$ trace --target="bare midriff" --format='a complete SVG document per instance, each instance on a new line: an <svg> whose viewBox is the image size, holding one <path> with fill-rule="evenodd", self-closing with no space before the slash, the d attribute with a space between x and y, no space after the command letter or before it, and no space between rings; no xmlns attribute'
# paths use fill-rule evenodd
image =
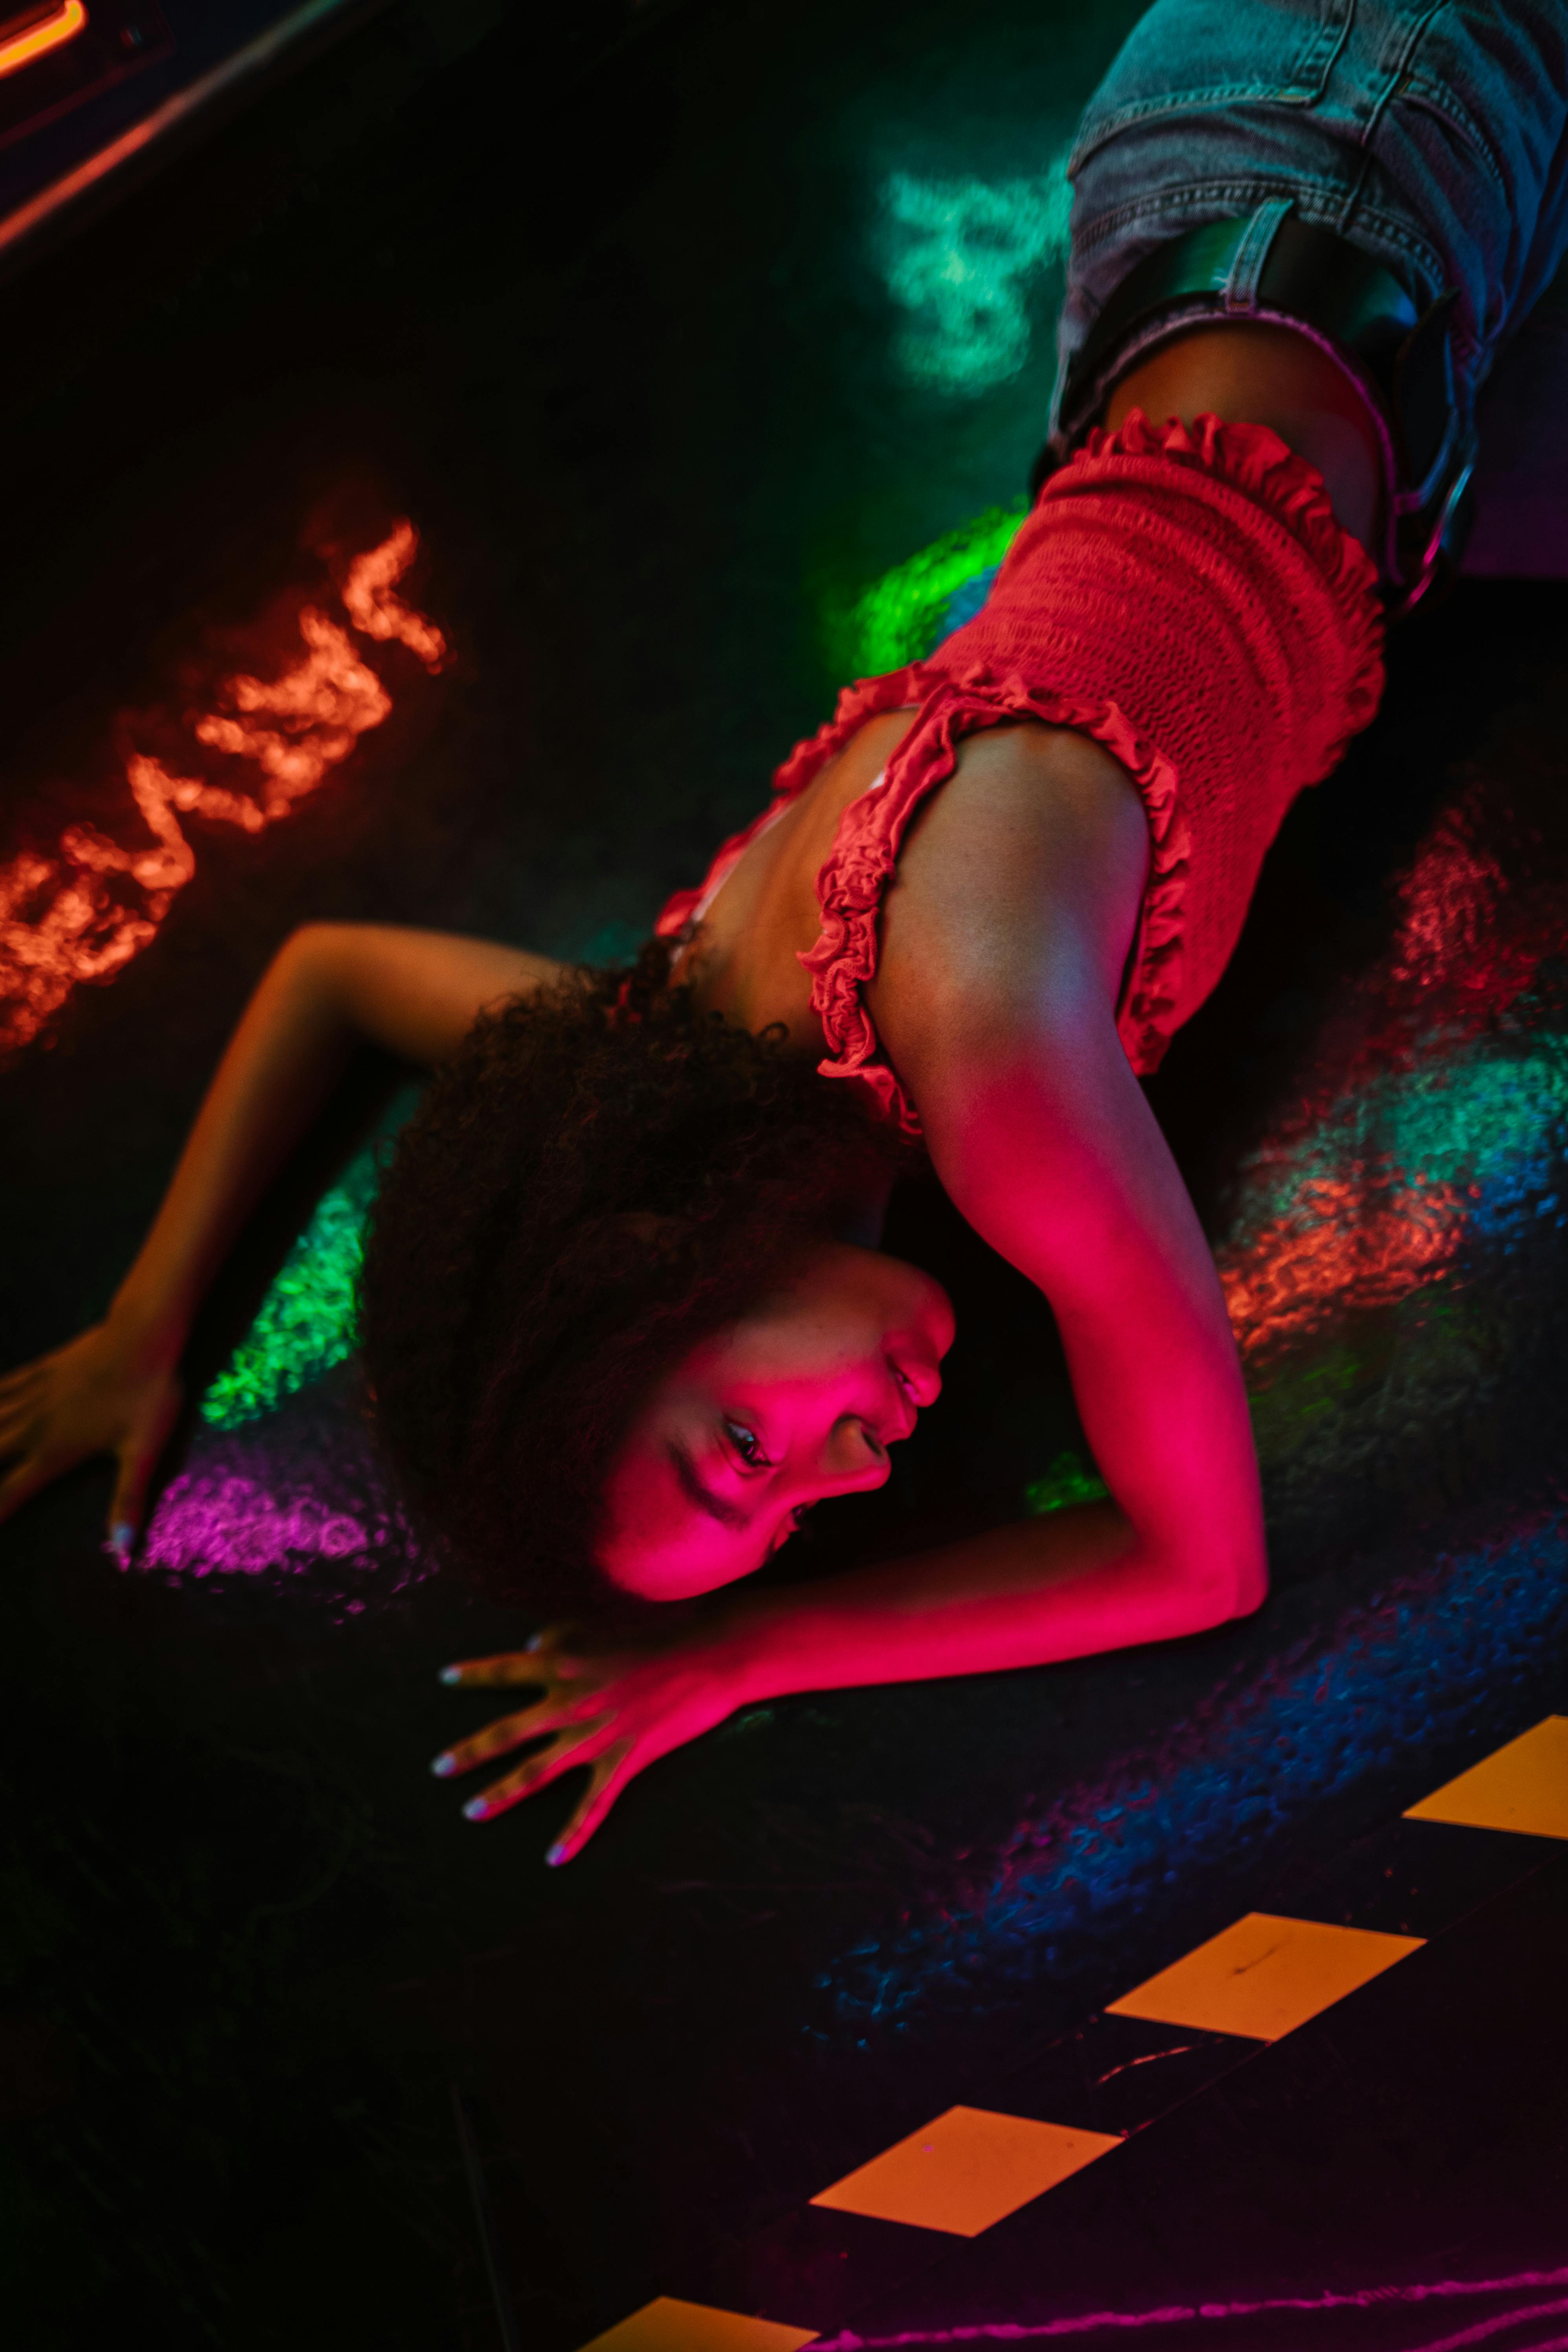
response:
<svg viewBox="0 0 1568 2352"><path fill-rule="evenodd" d="M1383 463L1376 428L1361 394L1334 360L1300 332L1268 322L1228 321L1201 324L1159 346L1112 389L1102 422L1113 430L1137 407L1156 423L1178 415L1190 426L1199 413L1266 425L1321 472L1336 519L1366 547L1375 543L1383 501Z"/></svg>

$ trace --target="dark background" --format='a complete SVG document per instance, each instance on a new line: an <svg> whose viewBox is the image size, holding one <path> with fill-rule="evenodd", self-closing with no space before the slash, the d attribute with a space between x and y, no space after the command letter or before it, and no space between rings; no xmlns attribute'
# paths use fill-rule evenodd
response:
<svg viewBox="0 0 1568 2352"><path fill-rule="evenodd" d="M477 1832L423 1766L472 1713L436 1685L437 1664L528 1631L437 1582L372 1575L348 1614L300 1562L280 1580L119 1574L99 1550L108 1473L83 1469L8 1526L1 1596L8 1685L0 1890L0 2297L18 2344L486 2346L496 2341L449 2095L471 2099L528 2344L563 2352L661 2288L697 2293L742 2242L892 2139L1247 1906L1286 1863L1306 1869L1562 1697L1553 1560L1563 1252L1548 1220L1525 1255L1474 1262L1486 1343L1458 1382L1401 1403L1405 1327L1366 1327L1352 1399L1269 1481L1278 1593L1259 1619L1171 1649L979 1683L800 1698L740 1720L639 1781L580 1863L542 1870L571 1784ZM906 382L870 225L887 171L1030 176L1063 140L1135 8L689 5L567 30L536 14L389 7L5 288L0 706L7 713L4 857L85 817L123 829L124 716L178 709L183 680L320 573L320 536L411 514L424 542L411 593L457 649L436 684L396 647L378 656L397 710L290 820L255 838L214 827L155 944L105 990L84 989L5 1076L5 1355L19 1361L100 1314L144 1226L229 1025L278 941L309 918L370 915L499 934L560 954L615 957L763 796L772 765L828 708L822 610L1021 483L1043 427L1058 278L1037 274L1022 372L968 401ZM1516 783L1537 815L1511 842L1524 877L1557 877L1564 590L1478 581L1398 641L1387 709L1343 771L1289 822L1230 979L1175 1048L1153 1094L1212 1230L1223 1226L1236 1173L1391 937L1394 879L1457 778ZM888 1496L840 1513L789 1573L1008 1510L1076 1433L1045 1313L918 1191L893 1235L953 1281L963 1321L950 1395ZM1271 1801L1222 1835L1183 1796L1206 1757L1223 1779L1297 1669L1349 1645L1388 1659L1332 1741L1300 1733ZM319 1187L382 1112L399 1074L366 1066L258 1220L195 1343L197 1373L222 1362ZM1112 1878L1005 1895L1130 1779L1152 1792ZM256 1442L279 1472L353 1454L349 1372L275 1414ZM1442 1613L1487 1545L1514 1580L1472 1651ZM1562 988L1547 974L1524 1025L1557 1036Z"/></svg>

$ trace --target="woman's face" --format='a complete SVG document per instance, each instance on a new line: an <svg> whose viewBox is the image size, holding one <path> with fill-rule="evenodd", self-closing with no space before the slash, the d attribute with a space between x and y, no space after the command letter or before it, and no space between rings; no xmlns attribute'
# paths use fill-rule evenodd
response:
<svg viewBox="0 0 1568 2352"><path fill-rule="evenodd" d="M941 1392L939 1364L954 1337L953 1309L939 1284L909 1265L864 1247L825 1244L792 1287L699 1345L657 1388L637 1416L610 1477L601 1564L615 1584L647 1599L677 1600L705 1592L752 1572L793 1532L799 1511L816 1499L880 1486L889 1475L889 1445L911 1433L919 1411Z"/></svg>

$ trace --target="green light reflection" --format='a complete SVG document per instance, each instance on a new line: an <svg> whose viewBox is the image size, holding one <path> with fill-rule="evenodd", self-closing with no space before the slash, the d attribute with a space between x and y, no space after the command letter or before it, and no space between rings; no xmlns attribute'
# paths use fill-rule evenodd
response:
<svg viewBox="0 0 1568 2352"><path fill-rule="evenodd" d="M947 532L860 591L847 609L826 614L826 633L836 668L845 677L878 677L927 656L950 625L950 607L961 592L1000 563L1026 514L1026 500L992 508Z"/></svg>
<svg viewBox="0 0 1568 2352"><path fill-rule="evenodd" d="M357 1285L364 1225L375 1183L376 1164L374 1150L366 1150L353 1164L341 1182L325 1193L267 1294L248 1332L201 1401L201 1418L215 1427L230 1430L274 1410L282 1401L348 1358L355 1344Z"/></svg>
<svg viewBox="0 0 1568 2352"><path fill-rule="evenodd" d="M1071 1505L1105 1498L1110 1490L1097 1473L1071 1450L1064 1450L1056 1456L1043 1477L1029 1484L1025 1490L1025 1508L1030 1516L1041 1516Z"/></svg>
<svg viewBox="0 0 1568 2352"><path fill-rule="evenodd" d="M1065 171L1069 149L1064 145L1039 176L991 182L973 177L922 178L902 171L891 173L880 190L879 253L889 290L908 319L895 346L905 378L949 395L973 396L1017 376L1028 356L1032 331L1026 293L1033 274L1066 259L1072 190Z"/></svg>

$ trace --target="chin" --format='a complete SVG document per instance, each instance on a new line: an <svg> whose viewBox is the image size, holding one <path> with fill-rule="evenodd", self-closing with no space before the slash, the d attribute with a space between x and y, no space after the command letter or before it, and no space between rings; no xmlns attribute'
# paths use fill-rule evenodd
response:
<svg viewBox="0 0 1568 2352"><path fill-rule="evenodd" d="M639 1600L653 1604L690 1601L721 1589L755 1571L752 1568L698 1568L686 1564L645 1562L605 1567L604 1572L616 1588Z"/></svg>

